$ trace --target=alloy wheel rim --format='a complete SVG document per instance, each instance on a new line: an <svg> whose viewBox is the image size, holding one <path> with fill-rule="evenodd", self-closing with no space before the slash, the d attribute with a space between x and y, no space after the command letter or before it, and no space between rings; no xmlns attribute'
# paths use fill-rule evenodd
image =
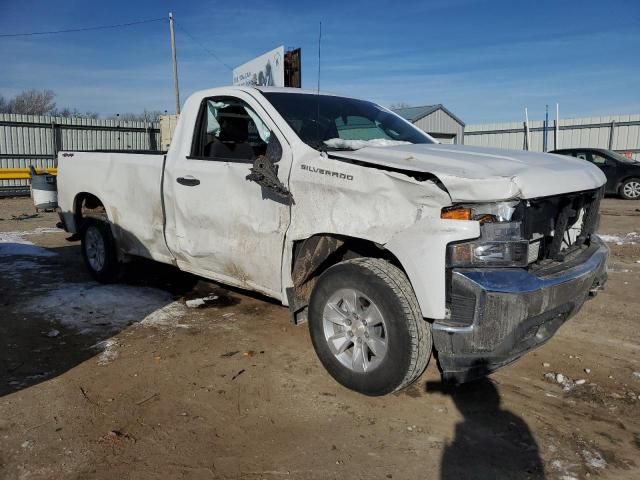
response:
<svg viewBox="0 0 640 480"><path fill-rule="evenodd" d="M106 258L106 251L104 239L96 227L90 226L87 231L85 238L86 239L85 248L88 262L94 271L101 271L104 266Z"/></svg>
<svg viewBox="0 0 640 480"><path fill-rule="evenodd" d="M356 373L367 373L378 367L388 352L388 340L386 323L383 316L375 303L363 293L355 289L348 288L336 291L329 299L325 306L323 314L323 328L326 342L332 354L342 365Z"/></svg>
<svg viewBox="0 0 640 480"><path fill-rule="evenodd" d="M634 181L626 183L623 189L625 195L630 198L639 198L640 196L640 182L636 181Z"/></svg>

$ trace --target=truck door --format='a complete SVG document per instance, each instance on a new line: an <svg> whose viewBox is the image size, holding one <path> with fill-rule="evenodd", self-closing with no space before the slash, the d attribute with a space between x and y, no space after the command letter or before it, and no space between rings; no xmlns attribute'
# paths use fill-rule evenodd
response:
<svg viewBox="0 0 640 480"><path fill-rule="evenodd" d="M169 153L165 175L166 240L180 268L212 279L262 292L281 299L281 262L284 238L290 219L290 202L273 194L269 190L246 178L255 159L274 146L279 158L272 159L278 167L278 177L286 186L291 163L292 154L288 144L267 113L250 94L235 91L233 95L207 98L199 104L192 140L183 136L181 142L191 142L190 147L172 149ZM179 134L188 134L189 129L185 127Z"/></svg>

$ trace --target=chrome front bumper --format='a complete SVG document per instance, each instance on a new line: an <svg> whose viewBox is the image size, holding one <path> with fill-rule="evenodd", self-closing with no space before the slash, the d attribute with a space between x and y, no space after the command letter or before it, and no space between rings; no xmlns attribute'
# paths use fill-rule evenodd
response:
<svg viewBox="0 0 640 480"><path fill-rule="evenodd" d="M455 269L451 272L450 289L451 317L433 324L434 345L438 353L438 359L445 379L463 382L486 374L517 359L525 353L548 340L566 320L579 311L585 300L603 286L606 281L606 269L608 249L601 240L594 236L589 247L570 260L535 271L523 269Z"/></svg>

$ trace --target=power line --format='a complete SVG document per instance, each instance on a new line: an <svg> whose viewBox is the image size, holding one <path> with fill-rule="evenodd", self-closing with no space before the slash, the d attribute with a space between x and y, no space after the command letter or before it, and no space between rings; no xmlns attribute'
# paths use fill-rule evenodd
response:
<svg viewBox="0 0 640 480"><path fill-rule="evenodd" d="M176 25L188 36L207 53L214 58L223 65L229 70L231 71L234 69L225 62L216 54L210 50L205 46L196 38L192 35L179 23L174 19L174 24Z"/></svg>
<svg viewBox="0 0 640 480"><path fill-rule="evenodd" d="M7 34L0 34L0 37L11 37L34 36L41 35L58 34L78 32L97 30L105 29L109 29L132 26L142 24L162 21L166 21L166 18L154 18L156 19L151 19L119 24L88 27L53 31Z"/></svg>

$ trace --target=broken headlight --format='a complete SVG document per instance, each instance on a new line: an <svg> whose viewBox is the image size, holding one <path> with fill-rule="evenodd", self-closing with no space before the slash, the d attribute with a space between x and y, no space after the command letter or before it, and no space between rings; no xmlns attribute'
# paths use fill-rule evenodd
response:
<svg viewBox="0 0 640 480"><path fill-rule="evenodd" d="M499 202L483 204L462 204L456 205L442 209L441 214L441 219L466 220L473 220L478 221L482 224L492 222L501 222L510 221L514 213L519 202L515 201L507 201L503 202Z"/></svg>
<svg viewBox="0 0 640 480"><path fill-rule="evenodd" d="M467 241L448 245L447 254L447 263L449 267L525 267L537 258L537 253L532 260L529 241L522 237L521 222L511 220L519 202L500 202L489 204L477 204L457 205L442 210L441 218L479 221L481 237L472 241Z"/></svg>

